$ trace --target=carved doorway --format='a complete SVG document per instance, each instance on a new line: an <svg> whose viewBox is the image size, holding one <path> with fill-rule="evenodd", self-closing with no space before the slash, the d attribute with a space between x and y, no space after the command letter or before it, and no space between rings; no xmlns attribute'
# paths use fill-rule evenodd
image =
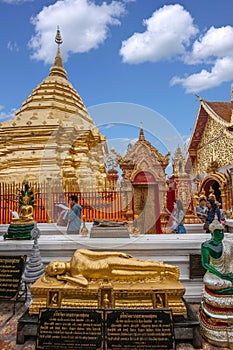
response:
<svg viewBox="0 0 233 350"><path fill-rule="evenodd" d="M208 198L214 195L216 200L217 201L221 203L222 202L221 195L220 185L219 182L213 179L209 179L209 181L205 182L204 186L203 187L204 190L207 198Z"/></svg>
<svg viewBox="0 0 233 350"><path fill-rule="evenodd" d="M139 172L135 177L133 183L134 210L134 214L137 214L138 216L137 222L141 233L153 234L157 233L161 233L160 216L158 186L155 181L154 177L151 173L147 172Z"/></svg>
<svg viewBox="0 0 233 350"><path fill-rule="evenodd" d="M232 206L232 183L230 175L223 174L219 172L215 172L206 176L203 180L200 187L200 192L204 190L206 197L211 197L211 195L214 195L217 201L221 203L224 210L230 210Z"/></svg>

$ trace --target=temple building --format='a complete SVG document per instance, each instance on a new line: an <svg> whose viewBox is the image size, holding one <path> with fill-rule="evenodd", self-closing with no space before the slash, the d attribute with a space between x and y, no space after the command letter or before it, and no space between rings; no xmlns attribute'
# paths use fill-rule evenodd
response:
<svg viewBox="0 0 233 350"><path fill-rule="evenodd" d="M0 172L1 182L9 183L16 180L21 183L25 180L40 183L44 181L62 179L68 191L72 183L80 190L102 190L106 184L105 155L107 151L106 140L95 125L81 98L68 79L63 64L60 49L62 42L59 28L55 40L58 46L54 63L48 76L35 88L22 105L20 109L16 111L13 119L0 124L0 153L1 157Z"/></svg>
<svg viewBox="0 0 233 350"><path fill-rule="evenodd" d="M165 170L168 165L170 152L164 156L148 141L145 138L143 129L141 125L139 138L135 144L130 148L128 150L125 156L118 162L122 171L122 189L127 197L125 208L129 203L129 208L133 207L134 213L134 217L136 216L141 233L162 233L161 229L160 216L161 211L166 201L166 175ZM131 203L132 200L133 206Z"/></svg>
<svg viewBox="0 0 233 350"><path fill-rule="evenodd" d="M231 102L215 102L207 101L198 96L200 101L200 105L188 149L189 157L189 161L186 165L186 170L191 174L193 185L193 191L200 195L204 193L206 197L213 196L217 201L221 203L224 210L230 210L232 206L233 163L233 118L232 114L233 102L233 94L232 92Z"/></svg>
<svg viewBox="0 0 233 350"><path fill-rule="evenodd" d="M181 199L185 213L184 224L192 224L199 223L200 221L197 216L195 211L196 203L193 197L192 188L192 182L190 176L186 171L185 164L186 166L186 158L187 158L186 154L182 152L181 148L179 144L176 150L172 159L172 164L173 172L171 176L167 180L167 207L172 213L173 209L173 204L176 199ZM171 217L169 220L170 226L172 222Z"/></svg>

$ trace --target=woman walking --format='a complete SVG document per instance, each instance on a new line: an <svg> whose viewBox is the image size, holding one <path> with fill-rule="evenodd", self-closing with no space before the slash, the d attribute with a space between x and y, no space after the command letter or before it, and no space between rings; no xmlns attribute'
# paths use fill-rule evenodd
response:
<svg viewBox="0 0 233 350"><path fill-rule="evenodd" d="M172 229L173 233L178 233L182 234L186 233L186 230L184 226L184 211L182 201L177 199L177 200L174 201L174 208L172 214L171 212L167 210L168 214L171 216L172 220Z"/></svg>

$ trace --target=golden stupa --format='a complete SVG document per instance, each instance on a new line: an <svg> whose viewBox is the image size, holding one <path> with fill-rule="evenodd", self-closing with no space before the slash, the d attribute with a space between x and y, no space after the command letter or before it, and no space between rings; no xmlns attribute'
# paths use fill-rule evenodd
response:
<svg viewBox="0 0 233 350"><path fill-rule="evenodd" d="M1 156L0 177L1 182L10 183L14 181L21 182L25 180L40 183L47 179L63 179L63 184L68 182L75 183L80 189L91 190L102 190L105 182L105 152L107 152L106 139L95 125L79 95L68 80L63 64L60 49L62 41L59 29L58 28L55 40L58 46L54 63L48 76L34 89L25 102L23 102L21 108L15 112L14 118L0 124L0 152Z"/></svg>

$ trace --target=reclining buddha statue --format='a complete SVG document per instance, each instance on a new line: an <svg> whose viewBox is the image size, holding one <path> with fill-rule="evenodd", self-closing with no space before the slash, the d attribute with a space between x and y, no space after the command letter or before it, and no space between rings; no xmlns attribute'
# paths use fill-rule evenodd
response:
<svg viewBox="0 0 233 350"><path fill-rule="evenodd" d="M89 282L88 281L92 279L97 279L106 278L109 280L119 280L134 281L149 278L169 278L178 281L179 279L179 267L171 265L158 261L137 259L128 254L117 252L96 252L85 249L79 249L74 252L70 262L58 260L52 261L46 266L45 273L45 281L47 276L54 277L60 280L66 281L78 285L87 286Z"/></svg>
<svg viewBox="0 0 233 350"><path fill-rule="evenodd" d="M29 310L29 314L38 314L41 307L60 307L64 308L68 307L89 308L154 308L172 308L173 314L185 316L187 313L186 307L182 299L185 292L185 288L179 280L180 274L179 267L155 260L139 259L125 252L113 251L94 251L86 249L77 249L73 254L69 260L52 260L45 268L45 272L30 288L33 300Z"/></svg>

